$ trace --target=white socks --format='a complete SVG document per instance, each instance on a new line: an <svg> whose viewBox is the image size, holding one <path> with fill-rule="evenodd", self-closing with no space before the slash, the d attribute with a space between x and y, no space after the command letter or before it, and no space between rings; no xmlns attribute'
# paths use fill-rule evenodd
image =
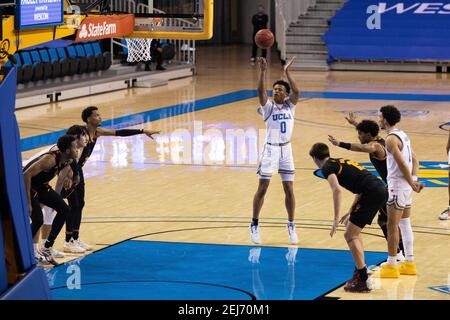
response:
<svg viewBox="0 0 450 320"><path fill-rule="evenodd" d="M412 229L411 224L410 218L404 218L400 220L399 227L401 232L402 240L404 248L406 261L410 262L414 261L414 247L413 245L414 237Z"/></svg>
<svg viewBox="0 0 450 320"><path fill-rule="evenodd" d="M392 265L397 265L397 261L396 256L388 256L387 263L387 264Z"/></svg>

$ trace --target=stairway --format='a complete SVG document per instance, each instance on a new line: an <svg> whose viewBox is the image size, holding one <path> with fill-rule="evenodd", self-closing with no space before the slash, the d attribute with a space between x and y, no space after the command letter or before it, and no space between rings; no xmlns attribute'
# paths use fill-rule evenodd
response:
<svg viewBox="0 0 450 320"><path fill-rule="evenodd" d="M316 5L310 8L304 16L300 16L296 22L291 23L286 33L286 59L290 59L293 55L297 57L292 66L293 70L328 71L329 67L326 61L328 57L328 52L325 44L321 38L328 29L328 22L343 5L348 0L317 0Z"/></svg>

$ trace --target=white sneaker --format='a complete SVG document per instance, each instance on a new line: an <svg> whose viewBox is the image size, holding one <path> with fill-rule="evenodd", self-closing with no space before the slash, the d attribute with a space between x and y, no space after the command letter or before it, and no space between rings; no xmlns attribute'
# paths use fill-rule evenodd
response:
<svg viewBox="0 0 450 320"><path fill-rule="evenodd" d="M405 261L405 257L401 251L398 253L397 254L396 259L398 264L400 264Z"/></svg>
<svg viewBox="0 0 450 320"><path fill-rule="evenodd" d="M291 244L297 244L298 242L298 236L297 236L295 224L291 223L288 224L288 229L289 239Z"/></svg>
<svg viewBox="0 0 450 320"><path fill-rule="evenodd" d="M449 220L450 218L450 207L446 209L439 215L439 219L442 220Z"/></svg>
<svg viewBox="0 0 450 320"><path fill-rule="evenodd" d="M251 241L256 244L260 244L261 242L260 234L259 229L259 225L250 225L250 229Z"/></svg>
<svg viewBox="0 0 450 320"><path fill-rule="evenodd" d="M84 242L83 240L79 239L75 240L74 240L78 245L78 246L82 248L86 251L92 251L92 247Z"/></svg>
<svg viewBox="0 0 450 320"><path fill-rule="evenodd" d="M254 63L256 60L256 58L252 57L251 59L250 57L250 62Z"/></svg>
<svg viewBox="0 0 450 320"><path fill-rule="evenodd" d="M56 258L64 258L65 256L63 252L57 250L52 248L51 251L53 257Z"/></svg>
<svg viewBox="0 0 450 320"><path fill-rule="evenodd" d="M369 276L368 279L366 281L366 285L369 290L373 290L374 288L374 286Z"/></svg>
<svg viewBox="0 0 450 320"><path fill-rule="evenodd" d="M79 244L72 239L68 242L64 242L64 246L63 248L64 252L73 253L84 253L86 250L78 245Z"/></svg>

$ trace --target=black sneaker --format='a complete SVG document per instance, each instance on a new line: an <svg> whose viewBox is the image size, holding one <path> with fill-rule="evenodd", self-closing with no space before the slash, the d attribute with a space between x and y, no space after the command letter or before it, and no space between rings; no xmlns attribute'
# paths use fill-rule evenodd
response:
<svg viewBox="0 0 450 320"><path fill-rule="evenodd" d="M350 283L355 280L358 276L358 269L357 271L356 266L353 272L352 277L352 278L348 280L345 284L344 288L345 290L345 286L346 288L349 284Z"/></svg>
<svg viewBox="0 0 450 320"><path fill-rule="evenodd" d="M359 274L356 273L352 279L345 284L344 290L347 292L364 293L369 292L373 289L371 287L369 278L365 281L364 281L360 278Z"/></svg>
<svg viewBox="0 0 450 320"><path fill-rule="evenodd" d="M166 70L166 68L160 65L157 65L156 68L156 70Z"/></svg>

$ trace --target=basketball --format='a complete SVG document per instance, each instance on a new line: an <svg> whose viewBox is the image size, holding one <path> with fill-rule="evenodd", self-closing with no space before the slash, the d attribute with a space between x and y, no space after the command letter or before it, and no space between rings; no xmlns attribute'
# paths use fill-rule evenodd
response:
<svg viewBox="0 0 450 320"><path fill-rule="evenodd" d="M274 43L274 36L272 32L268 29L261 29L256 33L255 38L255 42L257 46L263 49L266 49L271 48Z"/></svg>

